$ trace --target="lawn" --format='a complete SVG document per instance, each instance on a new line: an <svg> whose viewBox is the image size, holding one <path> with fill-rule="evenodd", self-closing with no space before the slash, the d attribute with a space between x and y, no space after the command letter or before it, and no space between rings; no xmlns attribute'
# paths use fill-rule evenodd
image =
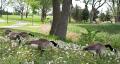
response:
<svg viewBox="0 0 120 64"><path fill-rule="evenodd" d="M17 15L9 15L8 18L8 20L12 21L10 20L14 21L12 20L23 21L27 21L32 22L32 16L28 16L28 17L27 19L24 15L23 17L23 20L21 20L21 16ZM42 23L40 17L41 16L34 15L33 19L34 23L39 23L37 24ZM49 22L52 17L53 16L47 16L47 20L46 18L45 22ZM2 15L4 16L0 18L1 19L7 20L7 15Z"/></svg>
<svg viewBox="0 0 120 64"><path fill-rule="evenodd" d="M118 24L99 24L101 25L97 24L99 25L95 24L69 24L68 27L67 36L67 40L73 41L75 43L84 45L92 41L92 40L97 41L101 41L107 43L113 44L113 46L120 48L119 45L116 44L119 44L120 34L120 27L119 29L120 25ZM14 28L15 29L22 30L26 30L32 32L40 33L45 35L49 35L50 28L50 24L46 23L48 24L37 24L34 26L33 26L30 24L25 25L25 26ZM94 35L96 36L93 36L94 32L95 31L101 31L98 33ZM89 33L88 31L89 29Z"/></svg>
<svg viewBox="0 0 120 64"><path fill-rule="evenodd" d="M0 27L6 26L10 26L14 24L16 24L16 22L13 22L9 21L8 23L4 22L2 22L0 23Z"/></svg>
<svg viewBox="0 0 120 64"><path fill-rule="evenodd" d="M110 44L119 51L120 47L120 25L118 24L104 24L100 25L92 24L70 24L68 25L67 40L63 42L67 44L77 44L79 47L79 49L74 49L74 47L69 49L60 48L58 49L50 49L46 50L42 56L41 55L38 50L33 49L28 46L25 46L21 45L15 49L10 47L10 42L3 39L2 38L4 29L0 29L0 36L1 34L0 43L1 43L0 48L0 53L1 55L0 60L0 64L22 64L26 62L30 62L29 63L33 61L36 63L34 64L119 64L120 62L120 57L118 53L118 57L116 54L114 54L109 51L108 55L101 58L97 57L99 56L93 57L90 53L82 51L81 48L87 44L91 44L92 42L90 41L99 41L105 44L109 43ZM27 26L27 25L25 26L13 29L11 30L18 31L23 31L30 32L35 35L35 38L43 38L51 40L56 40L54 41L59 42L59 39L55 37L49 36L49 32L48 32L50 28L49 29L50 25L48 24L40 24L41 27L29 27L32 25ZM43 29L46 28L46 25L48 29L44 31L45 30L41 30L43 27ZM101 31L97 33L94 32L98 30L98 31ZM47 34L46 32L47 30ZM78 41L75 41L76 40Z"/></svg>

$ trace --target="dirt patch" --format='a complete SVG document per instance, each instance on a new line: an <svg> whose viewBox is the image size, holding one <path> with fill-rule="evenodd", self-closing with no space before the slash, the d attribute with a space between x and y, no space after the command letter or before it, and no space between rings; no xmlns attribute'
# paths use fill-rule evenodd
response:
<svg viewBox="0 0 120 64"><path fill-rule="evenodd" d="M78 34L74 32L67 32L67 36L66 34L67 39L72 40L74 42L78 41L80 38L80 34Z"/></svg>
<svg viewBox="0 0 120 64"><path fill-rule="evenodd" d="M49 33L51 26L48 24L41 24L40 27L40 33L46 34L50 34Z"/></svg>

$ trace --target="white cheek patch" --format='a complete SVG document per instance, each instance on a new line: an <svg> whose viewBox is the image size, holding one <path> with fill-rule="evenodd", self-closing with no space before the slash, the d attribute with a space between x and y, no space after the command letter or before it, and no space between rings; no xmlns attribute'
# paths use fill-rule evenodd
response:
<svg viewBox="0 0 120 64"><path fill-rule="evenodd" d="M38 48L38 45L36 44L31 44L31 47L36 48Z"/></svg>
<svg viewBox="0 0 120 64"><path fill-rule="evenodd" d="M96 51L94 50L89 50L90 53L96 54Z"/></svg>

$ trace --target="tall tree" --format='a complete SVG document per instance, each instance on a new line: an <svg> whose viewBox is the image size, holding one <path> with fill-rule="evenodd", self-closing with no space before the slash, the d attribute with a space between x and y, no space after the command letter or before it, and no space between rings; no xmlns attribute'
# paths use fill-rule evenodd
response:
<svg viewBox="0 0 120 64"><path fill-rule="evenodd" d="M89 17L89 14L88 5L91 0L83 0L84 4L85 2L85 7L83 11L82 12L82 20L87 21Z"/></svg>
<svg viewBox="0 0 120 64"><path fill-rule="evenodd" d="M90 15L90 19L91 23L93 21L95 21L96 17L98 14L98 9L106 3L106 0L102 1L104 0L93 0L90 2L92 5L92 9ZM97 7L97 5L98 5L98 6Z"/></svg>
<svg viewBox="0 0 120 64"><path fill-rule="evenodd" d="M54 35L55 35L61 38L62 39L64 39L66 36L67 30L68 20L70 9L71 1L73 0L63 0L62 6L62 10L61 15L59 20L60 20L57 24L56 31ZM58 20L57 18L56 22Z"/></svg>
<svg viewBox="0 0 120 64"><path fill-rule="evenodd" d="M82 20L84 20L84 22L87 22L89 18L89 12L88 7L89 6L85 5L85 8L82 12Z"/></svg>
<svg viewBox="0 0 120 64"><path fill-rule="evenodd" d="M25 0L26 4L26 8L25 6L26 10L26 11L25 15L27 19L29 12L28 13L29 9L29 8L31 1L32 0Z"/></svg>
<svg viewBox="0 0 120 64"><path fill-rule="evenodd" d="M61 16L60 11L60 0L52 0L53 10L53 19L52 26L50 31L50 35L56 35L56 31L58 26L58 22L60 22L60 14Z"/></svg>
<svg viewBox="0 0 120 64"><path fill-rule="evenodd" d="M41 20L43 23L46 18L47 11L48 11L51 6L52 2L52 0L40 0L40 7L42 12L41 15Z"/></svg>
<svg viewBox="0 0 120 64"><path fill-rule="evenodd" d="M9 2L8 0L1 0L0 3L1 3L0 8L0 17L2 17L3 10L5 9Z"/></svg>
<svg viewBox="0 0 120 64"><path fill-rule="evenodd" d="M2 8L3 4L2 0L1 0L1 4L0 11L0 17L2 17L2 12L3 8L2 10L3 6Z"/></svg>
<svg viewBox="0 0 120 64"><path fill-rule="evenodd" d="M113 16L115 20L115 22L120 22L120 0L109 0L109 2L107 2L107 3L111 10L113 14Z"/></svg>
<svg viewBox="0 0 120 64"><path fill-rule="evenodd" d="M82 11L83 13L83 8L82 10L79 6L75 5L77 6L74 8L73 7L72 14L72 18L77 22L81 22L82 18L82 13L83 15Z"/></svg>
<svg viewBox="0 0 120 64"><path fill-rule="evenodd" d="M32 9L32 26L33 24L33 20L34 14L37 12L34 10L39 9L39 2L41 1L35 0L29 0L30 3L29 3Z"/></svg>
<svg viewBox="0 0 120 64"><path fill-rule="evenodd" d="M23 12L25 8L25 0L12 0L13 4L15 10L19 12L21 16L21 21L23 18Z"/></svg>

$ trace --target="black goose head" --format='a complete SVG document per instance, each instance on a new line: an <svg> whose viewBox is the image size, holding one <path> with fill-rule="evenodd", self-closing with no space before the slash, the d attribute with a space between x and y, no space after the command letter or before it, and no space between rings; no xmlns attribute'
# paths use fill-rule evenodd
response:
<svg viewBox="0 0 120 64"><path fill-rule="evenodd" d="M28 33L28 35L32 36L33 37L35 36L31 33Z"/></svg>
<svg viewBox="0 0 120 64"><path fill-rule="evenodd" d="M50 41L55 47L59 47L59 45L55 42L54 41Z"/></svg>
<svg viewBox="0 0 120 64"><path fill-rule="evenodd" d="M116 53L117 51L117 50L113 48L110 44L106 44L108 45L105 45L105 47L110 49L112 51Z"/></svg>

